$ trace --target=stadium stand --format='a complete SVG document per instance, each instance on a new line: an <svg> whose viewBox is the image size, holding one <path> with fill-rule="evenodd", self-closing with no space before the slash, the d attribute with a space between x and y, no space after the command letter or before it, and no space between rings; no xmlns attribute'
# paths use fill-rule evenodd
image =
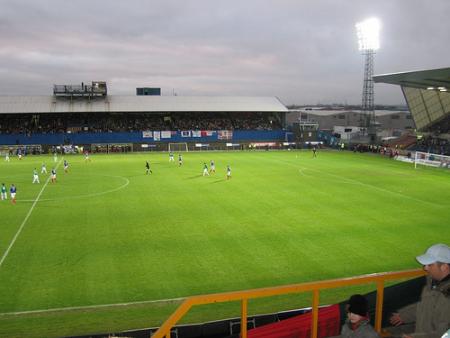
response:
<svg viewBox="0 0 450 338"><path fill-rule="evenodd" d="M417 138L416 136L409 133L407 133L398 138L390 140L387 142L387 146L391 148L408 149L413 146L417 143Z"/></svg>
<svg viewBox="0 0 450 338"><path fill-rule="evenodd" d="M254 140L284 142L288 133L284 130L285 116L288 110L276 97L223 97L143 96L106 96L106 88L98 93L92 91L93 86L55 86L58 95L50 96L0 96L0 145L4 146L40 144L47 151L49 147L70 144L92 147L93 144L136 144L136 149L141 150L140 144L158 143L158 150L167 150L167 142L189 142L191 147L200 142L211 142L220 143L224 148L226 142L248 142Z"/></svg>
<svg viewBox="0 0 450 338"><path fill-rule="evenodd" d="M248 336L250 338L286 338L291 337L306 338L311 336L311 321L312 319L311 312L296 316L289 319L250 330L249 329ZM340 316L339 305L336 304L319 309L318 328L318 337L322 338L339 335L340 326Z"/></svg>
<svg viewBox="0 0 450 338"><path fill-rule="evenodd" d="M392 84L400 86L413 118L417 129L424 137L413 150L418 150L446 155L450 154L450 148L449 146L450 136L450 68L435 69L398 73L373 76L375 82Z"/></svg>
<svg viewBox="0 0 450 338"><path fill-rule="evenodd" d="M195 112L182 114L169 112L161 114L137 113L95 114L44 114L0 114L0 132L6 134L24 134L41 133L45 134L66 133L83 133L92 132L96 133L107 132L138 132L148 130L172 130L176 131L187 130L277 130L282 129L280 122L271 115L256 112L251 114L216 113L212 114Z"/></svg>

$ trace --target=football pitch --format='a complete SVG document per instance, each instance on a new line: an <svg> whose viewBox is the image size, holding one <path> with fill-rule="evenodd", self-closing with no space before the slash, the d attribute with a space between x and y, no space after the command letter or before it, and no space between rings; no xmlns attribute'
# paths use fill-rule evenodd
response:
<svg viewBox="0 0 450 338"><path fill-rule="evenodd" d="M0 183L17 185L17 204L13 205L10 200L0 202L0 337L48 337L116 331L160 325L177 306L180 298L193 295L281 285L387 271L402 270L419 267L413 258L433 243L450 243L450 172L441 169L418 167L370 154L330 151L321 151L315 159L309 150L298 151L238 152L183 152L184 163L170 162L168 153L148 153L105 155L92 155L89 163L80 155L68 155L69 171L64 173L61 156L55 164L52 156L29 156L22 160L0 161ZM250 313L260 313L309 306L309 297L293 296L250 303ZM186 321L203 321L239 315L239 303L196 310ZM57 183L52 183L47 175L40 175L40 184L32 184L34 167L40 172L43 161L49 172L54 165L57 171ZM321 296L321 303L340 301L349 294L338 291ZM216 162L216 172L202 177L203 163ZM233 177L227 181L225 168L229 163ZM145 160L150 162L152 173L145 175Z"/></svg>

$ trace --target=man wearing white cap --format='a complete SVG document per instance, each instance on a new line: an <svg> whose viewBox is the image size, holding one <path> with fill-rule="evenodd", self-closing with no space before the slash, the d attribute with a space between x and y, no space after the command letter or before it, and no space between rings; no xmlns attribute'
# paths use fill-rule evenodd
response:
<svg viewBox="0 0 450 338"><path fill-rule="evenodd" d="M424 269L428 274L427 283L422 292L420 301L403 308L391 316L390 321L392 325L401 327L402 324L415 323L414 332L408 334L402 333L404 338L412 337L415 338L440 338L450 327L450 248L444 244L436 244L427 249L425 254L416 257L417 261L423 265Z"/></svg>

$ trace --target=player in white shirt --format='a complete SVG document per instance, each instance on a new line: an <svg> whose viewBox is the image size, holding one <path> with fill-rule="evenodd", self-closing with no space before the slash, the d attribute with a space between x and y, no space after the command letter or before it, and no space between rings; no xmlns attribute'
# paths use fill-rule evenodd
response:
<svg viewBox="0 0 450 338"><path fill-rule="evenodd" d="M43 163L41 169L41 174L45 174L43 173L47 174L47 171L45 163Z"/></svg>
<svg viewBox="0 0 450 338"><path fill-rule="evenodd" d="M37 183L39 184L40 182L37 170L36 171L36 167L33 172L33 179L32 183L35 184L33 183Z"/></svg>
<svg viewBox="0 0 450 338"><path fill-rule="evenodd" d="M203 176L209 176L208 167L206 163L204 163L203 170Z"/></svg>
<svg viewBox="0 0 450 338"><path fill-rule="evenodd" d="M6 200L7 198L7 191L6 187L4 183L2 183L1 190L1 200Z"/></svg>
<svg viewBox="0 0 450 338"><path fill-rule="evenodd" d="M146 166L145 164L146 172L147 176L149 173L152 174L152 170L150 168L150 164L147 160L146 162Z"/></svg>

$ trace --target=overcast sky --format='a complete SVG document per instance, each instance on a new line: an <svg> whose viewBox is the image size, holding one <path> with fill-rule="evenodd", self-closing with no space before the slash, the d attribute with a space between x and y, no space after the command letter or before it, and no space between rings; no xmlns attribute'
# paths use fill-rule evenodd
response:
<svg viewBox="0 0 450 338"><path fill-rule="evenodd" d="M378 17L382 24L381 47L375 57L375 74L445 67L449 66L450 0L317 0L313 1L299 0L126 0L89 0L0 0L0 95L52 95L53 84L79 84L97 80L107 81L109 95L134 95L136 86L161 87L163 95L234 95L277 96L286 104L346 103L359 104L361 100L363 73L363 57L357 49L355 23L370 17ZM375 84L375 104L404 104L404 99L398 86Z"/></svg>

